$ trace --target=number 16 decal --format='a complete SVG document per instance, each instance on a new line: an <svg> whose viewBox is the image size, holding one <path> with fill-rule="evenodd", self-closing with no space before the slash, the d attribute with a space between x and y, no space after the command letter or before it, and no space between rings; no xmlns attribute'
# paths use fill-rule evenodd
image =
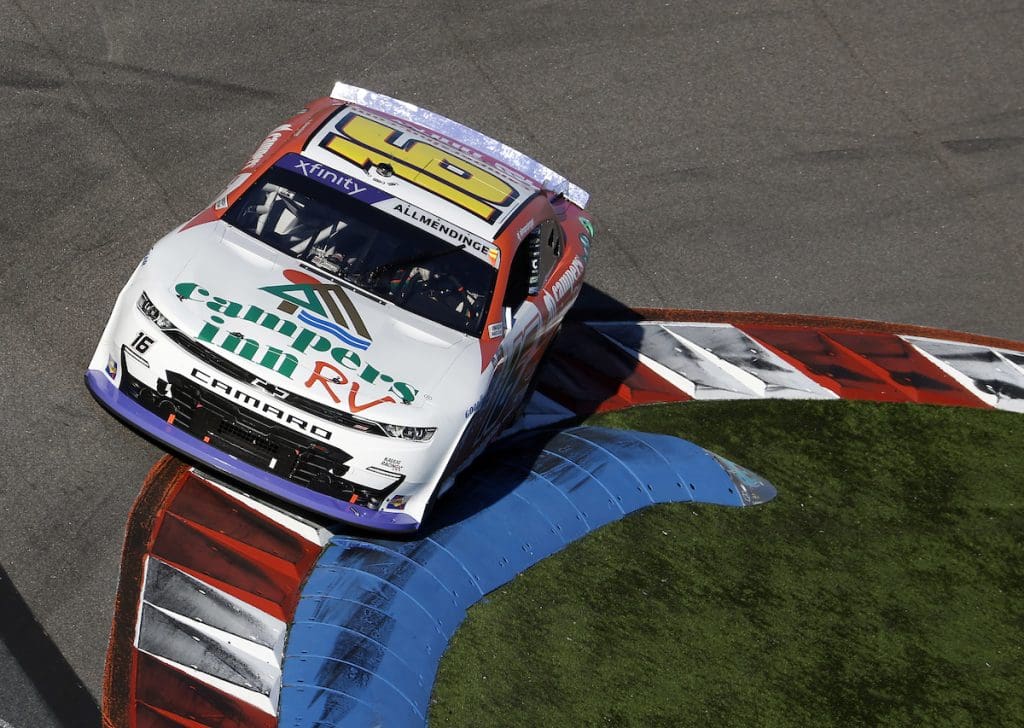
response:
<svg viewBox="0 0 1024 728"><path fill-rule="evenodd" d="M145 353L155 340L141 332L139 332L131 343L131 347L136 351L140 353Z"/></svg>

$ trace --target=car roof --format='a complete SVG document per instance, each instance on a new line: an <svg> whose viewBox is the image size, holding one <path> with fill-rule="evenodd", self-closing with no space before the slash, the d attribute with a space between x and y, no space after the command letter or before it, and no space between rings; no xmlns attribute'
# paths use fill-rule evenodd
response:
<svg viewBox="0 0 1024 728"><path fill-rule="evenodd" d="M302 155L320 164L362 179L388 194L413 206L408 215L418 215L421 223L432 216L452 224L484 240L493 242L505 226L540 189L538 184L484 154L409 121L351 103L339 106L303 143Z"/></svg>

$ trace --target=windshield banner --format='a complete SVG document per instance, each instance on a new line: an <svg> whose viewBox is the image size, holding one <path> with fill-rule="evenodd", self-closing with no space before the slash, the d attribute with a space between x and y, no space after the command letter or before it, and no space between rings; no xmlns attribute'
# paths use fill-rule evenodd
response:
<svg viewBox="0 0 1024 728"><path fill-rule="evenodd" d="M418 228L431 233L451 244L463 248L473 256L486 261L494 267L498 267L499 251L497 247L434 215L388 194L365 181L357 179L296 153L288 153L275 166L317 181L328 187L382 210Z"/></svg>
<svg viewBox="0 0 1024 728"><path fill-rule="evenodd" d="M357 180L351 177L296 153L289 153L276 163L277 167L317 180L326 186L371 205L383 201L393 199L390 195L372 186L364 181Z"/></svg>

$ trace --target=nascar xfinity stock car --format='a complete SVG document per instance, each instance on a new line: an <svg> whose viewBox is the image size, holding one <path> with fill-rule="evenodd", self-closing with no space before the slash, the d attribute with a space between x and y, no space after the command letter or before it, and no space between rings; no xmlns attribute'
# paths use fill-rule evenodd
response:
<svg viewBox="0 0 1024 728"><path fill-rule="evenodd" d="M86 375L87 386L104 407L157 440L209 468L317 512L376 530L415 531L436 497L516 417L544 351L579 292L593 234L585 192L527 156L447 118L392 98L339 83L332 92L273 130L214 203L152 247L121 292Z"/></svg>

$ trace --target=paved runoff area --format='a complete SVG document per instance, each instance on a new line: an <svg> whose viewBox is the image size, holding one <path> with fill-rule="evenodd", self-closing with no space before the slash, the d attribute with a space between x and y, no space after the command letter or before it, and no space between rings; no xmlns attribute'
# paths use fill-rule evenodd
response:
<svg viewBox="0 0 1024 728"><path fill-rule="evenodd" d="M599 228L588 278L590 303L803 313L890 320L1024 340L1024 43L1024 9L1017 2L861 5L835 1L515 4L470 13L459 3L364 4L353 9L302 1L235 4L0 1L0 121L5 149L0 161L3 186L0 346L0 443L0 604L7 627L0 630L0 726L91 725L90 698L99 698L125 519L141 482L161 452L100 411L82 385L82 375L118 291L152 242L207 204L243 164L267 132L339 79L429 107L518 148L588 189ZM62 663L50 681L40 679L55 661Z"/></svg>

